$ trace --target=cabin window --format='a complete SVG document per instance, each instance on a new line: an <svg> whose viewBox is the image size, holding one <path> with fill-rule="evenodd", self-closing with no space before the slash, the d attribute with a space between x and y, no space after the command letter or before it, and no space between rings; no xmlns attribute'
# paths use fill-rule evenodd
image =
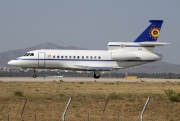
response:
<svg viewBox="0 0 180 121"><path fill-rule="evenodd" d="M84 56L82 56L82 59L84 59Z"/></svg>
<svg viewBox="0 0 180 121"><path fill-rule="evenodd" d="M99 55L98 59L102 59L101 58Z"/></svg>
<svg viewBox="0 0 180 121"><path fill-rule="evenodd" d="M55 58L55 55L52 57Z"/></svg>
<svg viewBox="0 0 180 121"><path fill-rule="evenodd" d="M94 56L94 59L96 59L96 56Z"/></svg>
<svg viewBox="0 0 180 121"><path fill-rule="evenodd" d="M69 59L71 59L71 56L69 56Z"/></svg>
<svg viewBox="0 0 180 121"><path fill-rule="evenodd" d="M86 56L86 59L88 59L88 56Z"/></svg>
<svg viewBox="0 0 180 121"><path fill-rule="evenodd" d="M73 56L74 59L77 57Z"/></svg>
<svg viewBox="0 0 180 121"><path fill-rule="evenodd" d="M91 57L90 55L90 59L93 59L92 55Z"/></svg>
<svg viewBox="0 0 180 121"><path fill-rule="evenodd" d="M67 59L67 56L64 57Z"/></svg>
<svg viewBox="0 0 180 121"><path fill-rule="evenodd" d="M78 59L81 57L77 56L77 60Z"/></svg>
<svg viewBox="0 0 180 121"><path fill-rule="evenodd" d="M63 59L63 56L60 57Z"/></svg>
<svg viewBox="0 0 180 121"><path fill-rule="evenodd" d="M59 56L56 57L59 58Z"/></svg>

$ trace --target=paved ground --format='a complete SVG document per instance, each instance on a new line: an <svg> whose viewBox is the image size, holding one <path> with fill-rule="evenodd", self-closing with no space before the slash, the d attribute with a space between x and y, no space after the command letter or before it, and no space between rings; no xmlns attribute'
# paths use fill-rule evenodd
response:
<svg viewBox="0 0 180 121"><path fill-rule="evenodd" d="M180 79L160 79L144 78L132 79L116 78L99 78L101 79L87 78L71 77L45 77L47 78L41 77L36 78L28 77L0 77L0 81L7 82L29 82L27 81L32 82L40 82L38 81L42 82L45 81L49 82L54 81L59 81L61 80L67 82L91 82L95 81L100 82L180 82Z"/></svg>

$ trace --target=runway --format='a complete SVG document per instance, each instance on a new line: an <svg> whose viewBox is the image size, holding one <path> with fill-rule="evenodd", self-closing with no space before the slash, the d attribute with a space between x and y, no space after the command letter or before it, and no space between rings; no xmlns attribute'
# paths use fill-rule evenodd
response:
<svg viewBox="0 0 180 121"><path fill-rule="evenodd" d="M180 82L180 79L165 79L149 78L143 78L133 79L117 78L106 78L94 79L93 77L91 78L92 77L87 78L73 77L45 77L47 78L41 77L34 78L30 77L0 77L0 81L3 82L51 82L56 81L73 82L96 82L94 81L99 82Z"/></svg>

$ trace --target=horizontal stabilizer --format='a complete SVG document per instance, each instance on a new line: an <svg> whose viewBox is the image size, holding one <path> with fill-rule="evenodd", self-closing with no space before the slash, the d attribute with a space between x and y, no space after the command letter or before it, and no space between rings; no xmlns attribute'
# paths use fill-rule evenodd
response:
<svg viewBox="0 0 180 121"><path fill-rule="evenodd" d="M156 42L140 42L139 44L143 46L163 46L171 43Z"/></svg>

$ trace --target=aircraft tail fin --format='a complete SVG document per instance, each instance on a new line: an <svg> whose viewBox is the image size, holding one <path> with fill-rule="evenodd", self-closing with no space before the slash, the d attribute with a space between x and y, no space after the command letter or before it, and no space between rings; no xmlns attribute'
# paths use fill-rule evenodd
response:
<svg viewBox="0 0 180 121"><path fill-rule="evenodd" d="M160 33L161 28L163 21L164 20L151 20L149 21L151 24L137 37L138 38L133 41L136 42L153 42L157 41L158 37Z"/></svg>

